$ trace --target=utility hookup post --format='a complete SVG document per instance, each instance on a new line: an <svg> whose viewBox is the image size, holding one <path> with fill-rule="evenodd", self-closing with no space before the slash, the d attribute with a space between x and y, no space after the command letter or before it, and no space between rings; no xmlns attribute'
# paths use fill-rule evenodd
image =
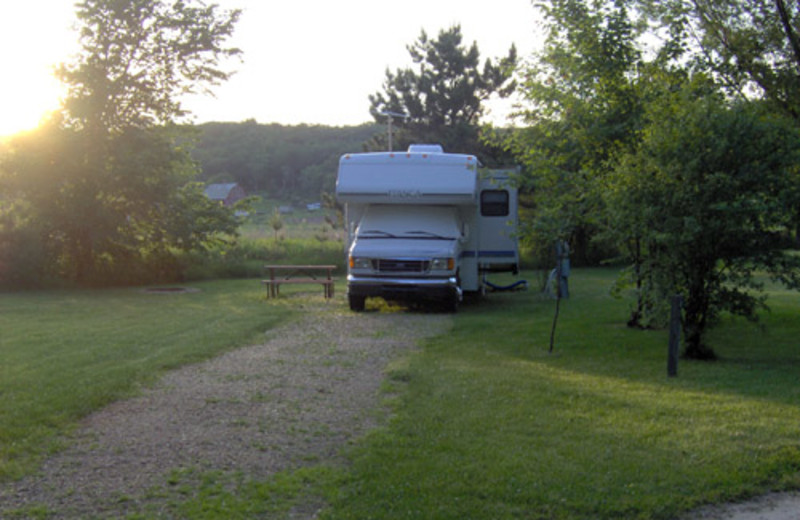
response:
<svg viewBox="0 0 800 520"><path fill-rule="evenodd" d="M671 299L671 309L669 335L667 373L668 377L676 377L678 370L678 361L681 330L681 323L680 319L683 300L682 296L678 295L674 295Z"/></svg>

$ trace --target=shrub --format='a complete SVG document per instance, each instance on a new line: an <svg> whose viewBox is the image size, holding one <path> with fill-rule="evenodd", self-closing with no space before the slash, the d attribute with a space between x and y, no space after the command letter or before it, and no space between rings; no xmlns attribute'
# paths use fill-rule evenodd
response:
<svg viewBox="0 0 800 520"><path fill-rule="evenodd" d="M280 264L332 264L344 269L344 255L342 243L337 241L321 241L317 239L287 239L277 240L261 238L257 239L244 238L237 241L234 245L212 249L201 254L195 253L185 256L186 266L184 277L188 280L257 277L263 275L263 265L271 263Z"/></svg>

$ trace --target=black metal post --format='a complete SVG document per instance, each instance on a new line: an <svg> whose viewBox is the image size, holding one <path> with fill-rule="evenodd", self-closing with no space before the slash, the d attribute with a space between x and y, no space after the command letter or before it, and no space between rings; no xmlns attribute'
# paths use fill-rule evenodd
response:
<svg viewBox="0 0 800 520"><path fill-rule="evenodd" d="M681 327L681 319L682 296L678 295L674 295L671 299L671 309L669 333L668 359L667 368L667 373L668 377L676 377L678 370L678 360L680 343Z"/></svg>

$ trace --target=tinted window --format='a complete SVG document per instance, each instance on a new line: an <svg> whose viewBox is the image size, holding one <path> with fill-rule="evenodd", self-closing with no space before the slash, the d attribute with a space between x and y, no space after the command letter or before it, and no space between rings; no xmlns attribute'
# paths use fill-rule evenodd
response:
<svg viewBox="0 0 800 520"><path fill-rule="evenodd" d="M509 216L509 192L505 190L485 190L481 192L481 216Z"/></svg>

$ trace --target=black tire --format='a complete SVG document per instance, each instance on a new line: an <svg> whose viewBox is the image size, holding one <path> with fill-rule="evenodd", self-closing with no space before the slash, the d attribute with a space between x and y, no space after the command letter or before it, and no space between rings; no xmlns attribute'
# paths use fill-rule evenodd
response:
<svg viewBox="0 0 800 520"><path fill-rule="evenodd" d="M454 296L445 303L445 311L449 313L457 313L459 305L459 300L458 295Z"/></svg>
<svg viewBox="0 0 800 520"><path fill-rule="evenodd" d="M349 306L352 311L356 312L360 312L365 310L365 306L366 296L353 295L348 295Z"/></svg>
<svg viewBox="0 0 800 520"><path fill-rule="evenodd" d="M454 291L452 295L447 299L443 301L442 307L444 312L453 313L457 313L460 302L459 293Z"/></svg>

